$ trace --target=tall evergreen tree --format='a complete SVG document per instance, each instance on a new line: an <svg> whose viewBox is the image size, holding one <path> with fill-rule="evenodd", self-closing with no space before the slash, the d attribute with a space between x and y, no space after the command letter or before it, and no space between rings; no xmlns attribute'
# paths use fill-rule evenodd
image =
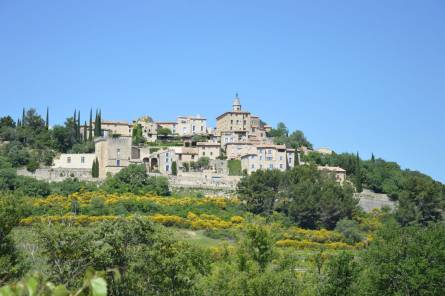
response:
<svg viewBox="0 0 445 296"><path fill-rule="evenodd" d="M77 131L76 129L77 137L79 138L77 138L80 143L81 139L80 124L80 109L78 112L77 123L77 127L76 125Z"/></svg>
<svg viewBox="0 0 445 296"><path fill-rule="evenodd" d="M96 108L96 112L94 124L95 125L94 128L94 137L98 137L99 135L98 129L99 127L98 122L99 124L98 120L99 122L98 116L99 118L98 114L98 110Z"/></svg>
<svg viewBox="0 0 445 296"><path fill-rule="evenodd" d="M47 130L49 127L49 109L47 106L46 115L46 119L45 126Z"/></svg>
<svg viewBox="0 0 445 296"><path fill-rule="evenodd" d="M102 136L102 130L101 126L102 120L101 115L101 111L99 108L98 122L99 120L98 125L98 133L99 137Z"/></svg>
<svg viewBox="0 0 445 296"><path fill-rule="evenodd" d="M90 110L90 114L89 129L89 140L92 141L93 139L92 124L92 107Z"/></svg>
<svg viewBox="0 0 445 296"><path fill-rule="evenodd" d="M372 152L371 161L373 164L375 161L375 157L373 153Z"/></svg>
<svg viewBox="0 0 445 296"><path fill-rule="evenodd" d="M77 132L77 126L76 128L77 123L77 119L76 121L77 115L77 110L75 109L73 117L73 129L74 137L77 141L78 137Z"/></svg>
<svg viewBox="0 0 445 296"><path fill-rule="evenodd" d="M362 176L360 160L359 154L357 151L356 158L355 177L355 185L357 192L361 192L363 191L362 180Z"/></svg>
<svg viewBox="0 0 445 296"><path fill-rule="evenodd" d="M22 113L21 126L25 126L26 125L25 120L25 109L24 107Z"/></svg>
<svg viewBox="0 0 445 296"><path fill-rule="evenodd" d="M87 124L86 119L84 123L83 136L83 141L86 142L87 140Z"/></svg>

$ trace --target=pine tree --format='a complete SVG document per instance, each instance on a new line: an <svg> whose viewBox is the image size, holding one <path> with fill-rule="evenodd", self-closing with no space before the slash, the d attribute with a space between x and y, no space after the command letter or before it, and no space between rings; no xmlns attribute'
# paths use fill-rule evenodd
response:
<svg viewBox="0 0 445 296"><path fill-rule="evenodd" d="M89 140L91 141L93 140L92 125L92 107L90 110L90 115L89 130Z"/></svg>
<svg viewBox="0 0 445 296"><path fill-rule="evenodd" d="M47 106L46 115L46 119L45 126L47 130L49 127L49 109Z"/></svg>
<svg viewBox="0 0 445 296"><path fill-rule="evenodd" d="M373 163L375 163L375 157L373 153L372 152L371 161Z"/></svg>

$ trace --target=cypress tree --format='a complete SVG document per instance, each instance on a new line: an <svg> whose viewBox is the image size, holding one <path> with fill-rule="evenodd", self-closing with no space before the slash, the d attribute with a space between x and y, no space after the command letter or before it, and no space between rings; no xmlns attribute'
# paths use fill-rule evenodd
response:
<svg viewBox="0 0 445 296"><path fill-rule="evenodd" d="M49 109L47 106L46 115L46 119L45 126L47 130L49 127Z"/></svg>
<svg viewBox="0 0 445 296"><path fill-rule="evenodd" d="M87 140L87 123L85 119L84 123L83 136L83 141L86 142Z"/></svg>
<svg viewBox="0 0 445 296"><path fill-rule="evenodd" d="M92 107L90 110L90 114L89 129L89 140L91 141L93 140L92 125Z"/></svg>
<svg viewBox="0 0 445 296"><path fill-rule="evenodd" d="M78 137L78 141L81 142L80 124L80 110L78 111L77 124L77 130L76 132Z"/></svg>
<svg viewBox="0 0 445 296"><path fill-rule="evenodd" d="M357 152L356 156L356 160L355 177L355 184L357 192L362 192L363 190L362 183L362 179L360 162L360 158L358 152Z"/></svg>
<svg viewBox="0 0 445 296"><path fill-rule="evenodd" d="M99 120L98 127L98 132L99 136L102 136L101 121L101 111L99 108L99 112L98 119Z"/></svg>
<svg viewBox="0 0 445 296"><path fill-rule="evenodd" d="M77 110L75 109L73 117L73 128L74 136L76 140L78 139L76 123L77 114Z"/></svg>
<svg viewBox="0 0 445 296"><path fill-rule="evenodd" d="M21 126L25 126L26 125L25 122L25 109L24 107L22 113Z"/></svg>
<svg viewBox="0 0 445 296"><path fill-rule="evenodd" d="M94 132L94 136L97 137L99 136L98 127L98 112L96 108L95 123Z"/></svg>
<svg viewBox="0 0 445 296"><path fill-rule="evenodd" d="M375 157L373 153L372 152L371 161L373 164L375 161Z"/></svg>

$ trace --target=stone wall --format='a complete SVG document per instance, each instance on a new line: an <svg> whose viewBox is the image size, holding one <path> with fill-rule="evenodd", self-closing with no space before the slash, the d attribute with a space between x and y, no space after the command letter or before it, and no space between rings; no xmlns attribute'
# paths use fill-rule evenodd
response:
<svg viewBox="0 0 445 296"><path fill-rule="evenodd" d="M185 188L208 189L235 190L237 185L241 178L242 177L236 176L228 176L211 172L181 172L176 176L171 175L167 176L169 183L172 188ZM160 174L150 173L149 176L164 176Z"/></svg>
<svg viewBox="0 0 445 296"><path fill-rule="evenodd" d="M17 172L18 175L32 177L37 179L51 182L54 181L62 181L67 178L76 178L80 180L87 181L97 181L97 178L92 178L91 173L91 169L82 169L76 168L78 169L68 168L41 168L32 173L25 169L18 169Z"/></svg>

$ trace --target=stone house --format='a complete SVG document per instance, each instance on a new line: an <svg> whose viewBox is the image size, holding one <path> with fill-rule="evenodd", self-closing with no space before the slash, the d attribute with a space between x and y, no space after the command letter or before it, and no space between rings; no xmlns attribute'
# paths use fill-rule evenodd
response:
<svg viewBox="0 0 445 296"><path fill-rule="evenodd" d="M221 149L220 144L215 142L198 142L197 141L196 146L198 150L198 157L207 157L212 160L213 160L217 159L220 155Z"/></svg>
<svg viewBox="0 0 445 296"><path fill-rule="evenodd" d="M335 179L335 180L341 184L343 184L346 179L346 170L345 170L340 167L322 166L318 166L317 169L322 172L332 175Z"/></svg>
<svg viewBox="0 0 445 296"><path fill-rule="evenodd" d="M77 169L91 169L92 167L93 162L96 156L95 153L85 153L83 154L62 154L57 157L53 160L54 163L52 167L54 168Z"/></svg>
<svg viewBox="0 0 445 296"><path fill-rule="evenodd" d="M245 170L249 174L257 170L262 169L277 169L283 171L290 168L294 167L295 157L295 150L287 148L285 145L264 144L255 146L256 151L249 153L245 155L241 156L241 167L243 171Z"/></svg>
<svg viewBox="0 0 445 296"><path fill-rule="evenodd" d="M208 134L207 122L206 118L200 117L202 116L196 115L198 116L181 116L177 117L177 132L179 136L204 135Z"/></svg>
<svg viewBox="0 0 445 296"><path fill-rule="evenodd" d="M225 144L226 154L227 158L230 159L240 159L242 155L250 154L254 154L256 153L256 149L254 145L250 143L246 142L232 142L234 143L229 143Z"/></svg>

